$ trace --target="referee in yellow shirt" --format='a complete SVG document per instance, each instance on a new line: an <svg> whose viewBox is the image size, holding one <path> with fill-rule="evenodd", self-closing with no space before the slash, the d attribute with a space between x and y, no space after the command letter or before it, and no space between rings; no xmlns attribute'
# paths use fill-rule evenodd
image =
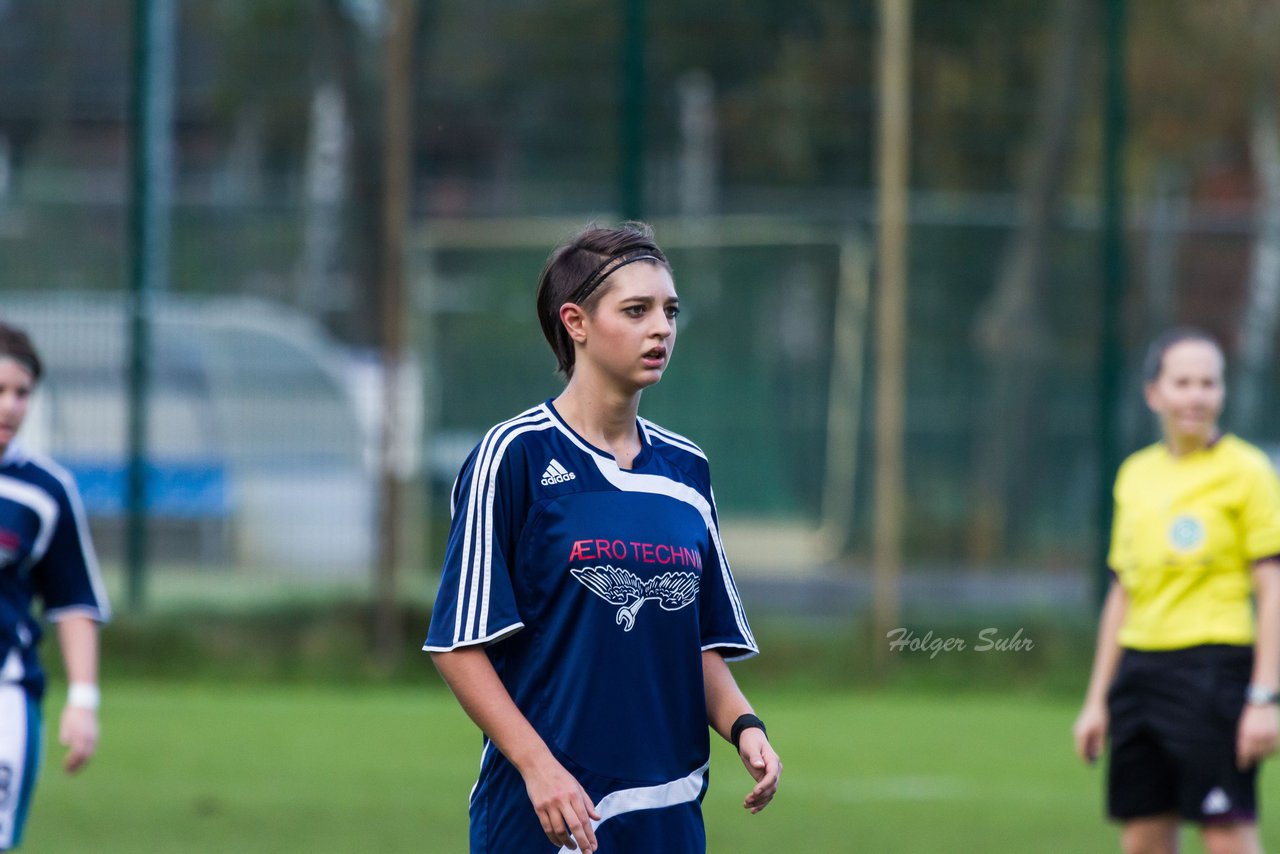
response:
<svg viewBox="0 0 1280 854"><path fill-rule="evenodd" d="M1155 340L1144 363L1145 401L1160 420L1164 441L1134 453L1122 464L1115 485L1115 516L1108 562L1114 576L1101 615L1096 652L1086 697L1073 731L1078 754L1091 763L1109 738L1107 811L1121 823L1124 852L1176 852L1180 819L1198 823L1208 853L1258 852L1256 781L1258 762L1275 751L1280 724L1276 695L1280 684L1280 483L1268 458L1256 447L1217 428L1224 401L1224 357L1214 338L1199 330L1179 327Z"/></svg>

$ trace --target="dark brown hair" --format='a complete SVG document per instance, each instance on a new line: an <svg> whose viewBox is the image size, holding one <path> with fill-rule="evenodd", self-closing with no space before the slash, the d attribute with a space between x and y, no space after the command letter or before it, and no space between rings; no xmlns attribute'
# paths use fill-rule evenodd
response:
<svg viewBox="0 0 1280 854"><path fill-rule="evenodd" d="M1222 356L1223 350L1218 341L1209 333L1202 329L1192 326L1180 326L1166 330L1155 338L1148 347L1142 364L1142 377L1145 384L1157 382L1163 367L1163 359L1168 350L1175 345L1187 341L1199 341L1211 344Z"/></svg>
<svg viewBox="0 0 1280 854"><path fill-rule="evenodd" d="M627 222L614 229L590 224L551 253L539 279L536 302L539 321L558 363L558 371L567 378L572 377L575 357L574 346L560 318L560 308L567 303L577 304L588 312L607 288L607 281L615 270L634 261L660 264L670 272L670 264L653 239L652 227L642 222Z"/></svg>
<svg viewBox="0 0 1280 854"><path fill-rule="evenodd" d="M41 361L27 334L22 330L0 321L0 358L6 357L11 358L23 364L31 372L33 384L38 382L42 375L43 369Z"/></svg>

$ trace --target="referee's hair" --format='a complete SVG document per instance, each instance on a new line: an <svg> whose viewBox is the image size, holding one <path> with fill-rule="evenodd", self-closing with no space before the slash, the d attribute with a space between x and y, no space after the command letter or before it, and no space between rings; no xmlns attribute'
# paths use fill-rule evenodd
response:
<svg viewBox="0 0 1280 854"><path fill-rule="evenodd" d="M1217 339L1206 331L1198 327L1188 325L1171 328L1161 333L1149 345L1142 364L1142 377L1145 384L1157 382L1163 367L1163 360L1167 351L1176 344L1188 341L1202 341L1211 345L1218 351L1219 355L1223 355L1223 350Z"/></svg>
<svg viewBox="0 0 1280 854"><path fill-rule="evenodd" d="M608 288L612 270L622 266L628 260L652 260L670 270L670 263L654 241L652 228L643 222L625 222L616 228L601 227L595 223L589 224L571 238L555 248L549 257L539 279L536 301L539 321L543 332L557 360L557 369L566 379L572 376L575 358L573 343L560 318L560 308L567 303L576 303L589 313L599 298ZM611 267L614 260L620 262Z"/></svg>
<svg viewBox="0 0 1280 854"><path fill-rule="evenodd" d="M39 382L43 372L43 367L37 352L25 331L0 321L0 358L11 358L23 364L31 374L33 383Z"/></svg>

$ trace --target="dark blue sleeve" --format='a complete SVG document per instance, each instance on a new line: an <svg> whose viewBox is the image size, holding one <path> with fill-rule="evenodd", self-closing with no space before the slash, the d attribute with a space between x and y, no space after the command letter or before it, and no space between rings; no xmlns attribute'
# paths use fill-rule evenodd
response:
<svg viewBox="0 0 1280 854"><path fill-rule="evenodd" d="M700 623L702 650L719 648L727 660L739 660L758 654L758 648L746 618L745 610L727 561L719 533L718 516L708 474L706 479L704 496L710 506L709 546L704 556L702 577L699 595Z"/></svg>
<svg viewBox="0 0 1280 854"><path fill-rule="evenodd" d="M42 558L32 569L32 583L43 604L45 617L54 621L73 614L83 614L103 623L110 618L110 609L90 538L83 506L74 482L69 476L58 478L59 487L51 490L57 502L58 516L48 548Z"/></svg>
<svg viewBox="0 0 1280 854"><path fill-rule="evenodd" d="M423 650L446 651L464 646L492 643L523 628L511 582L512 559L523 520L523 465L517 457L491 434L469 455L454 486L451 499L452 517L441 580Z"/></svg>

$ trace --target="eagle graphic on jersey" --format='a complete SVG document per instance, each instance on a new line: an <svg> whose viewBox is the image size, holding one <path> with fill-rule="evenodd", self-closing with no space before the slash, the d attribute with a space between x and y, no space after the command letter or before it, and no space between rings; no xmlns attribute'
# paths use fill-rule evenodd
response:
<svg viewBox="0 0 1280 854"><path fill-rule="evenodd" d="M698 575L688 572L670 572L652 577L646 582L628 570L607 565L570 570L573 576L586 587L609 604L620 606L616 616L616 623L623 625L625 632L634 629L637 612L646 601L655 599L665 611L676 611L689 605L696 599L699 586Z"/></svg>

